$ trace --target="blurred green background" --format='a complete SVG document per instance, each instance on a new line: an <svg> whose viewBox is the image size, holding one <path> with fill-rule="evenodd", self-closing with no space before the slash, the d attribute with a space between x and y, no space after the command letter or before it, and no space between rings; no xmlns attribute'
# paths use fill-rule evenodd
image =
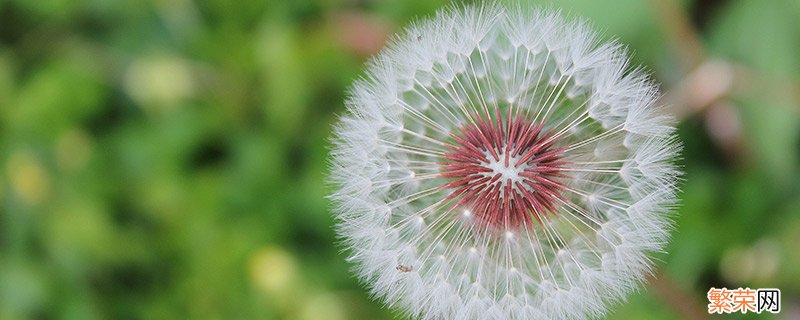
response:
<svg viewBox="0 0 800 320"><path fill-rule="evenodd" d="M430 15L446 1L312 0L287 1L159 0L140 1L0 0L0 315L0 319L177 319L390 319L398 314L372 301L352 277L336 243L324 180L330 126L342 112L346 89L359 74L363 63L382 46L386 38L414 19ZM800 1L711 0L701 1L549 1L545 3L571 15L585 17L608 38L617 37L632 50L634 63L646 66L663 86L664 99L678 119L686 173L674 237L648 285L612 310L609 318L705 318L708 287L777 287L783 291L781 318L800 319L800 53Z"/></svg>

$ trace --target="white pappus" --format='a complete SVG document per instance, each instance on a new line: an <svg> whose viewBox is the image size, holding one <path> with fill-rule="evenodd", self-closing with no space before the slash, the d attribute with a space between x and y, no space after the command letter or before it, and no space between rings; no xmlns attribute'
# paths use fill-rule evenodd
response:
<svg viewBox="0 0 800 320"><path fill-rule="evenodd" d="M559 13L541 9L488 4L444 9L434 17L410 25L367 64L364 78L355 81L346 104L349 110L335 126L330 161L331 198L338 233L356 275L377 299L418 319L578 319L603 316L610 305L621 300L641 283L653 264L648 255L662 250L672 227L669 215L675 204L680 170L674 163L680 152L672 120L657 103L658 90L645 73L628 65L627 51L617 42L602 43L586 23L563 18Z"/></svg>

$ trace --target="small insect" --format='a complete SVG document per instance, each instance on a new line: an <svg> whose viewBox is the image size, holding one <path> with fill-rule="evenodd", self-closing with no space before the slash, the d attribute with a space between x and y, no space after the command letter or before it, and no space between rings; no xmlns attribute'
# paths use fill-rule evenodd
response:
<svg viewBox="0 0 800 320"><path fill-rule="evenodd" d="M422 35L418 35L416 39L418 40L416 41L421 41L422 39Z"/></svg>
<svg viewBox="0 0 800 320"><path fill-rule="evenodd" d="M399 271L403 273L411 272L413 270L413 266L406 266L401 264L396 267L396 269Z"/></svg>

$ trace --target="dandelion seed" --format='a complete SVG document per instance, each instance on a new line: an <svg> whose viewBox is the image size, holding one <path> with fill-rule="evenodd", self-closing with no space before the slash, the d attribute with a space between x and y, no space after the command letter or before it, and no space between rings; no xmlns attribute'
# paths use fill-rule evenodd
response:
<svg viewBox="0 0 800 320"><path fill-rule="evenodd" d="M648 254L662 250L672 224L667 217L675 203L676 183L680 172L673 163L680 150L671 121L656 105L657 87L638 69L630 70L625 50L617 42L602 44L585 23L569 21L550 11L493 5L453 8L439 12L434 18L411 25L368 64L365 78L355 82L347 102L349 113L341 118L334 131L330 179L337 189L331 196L340 235L355 273L375 297L417 319L579 319L604 315L608 307L637 287L652 266Z"/></svg>

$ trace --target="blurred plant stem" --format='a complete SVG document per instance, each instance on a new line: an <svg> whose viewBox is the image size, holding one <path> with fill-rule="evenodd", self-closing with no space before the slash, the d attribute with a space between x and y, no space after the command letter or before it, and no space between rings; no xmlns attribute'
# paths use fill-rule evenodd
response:
<svg viewBox="0 0 800 320"><path fill-rule="evenodd" d="M698 299L687 291L678 286L668 274L660 270L654 272L648 279L649 284L653 288L655 293L671 308L679 312L682 317L686 319L707 319L707 314L702 305L697 303Z"/></svg>

